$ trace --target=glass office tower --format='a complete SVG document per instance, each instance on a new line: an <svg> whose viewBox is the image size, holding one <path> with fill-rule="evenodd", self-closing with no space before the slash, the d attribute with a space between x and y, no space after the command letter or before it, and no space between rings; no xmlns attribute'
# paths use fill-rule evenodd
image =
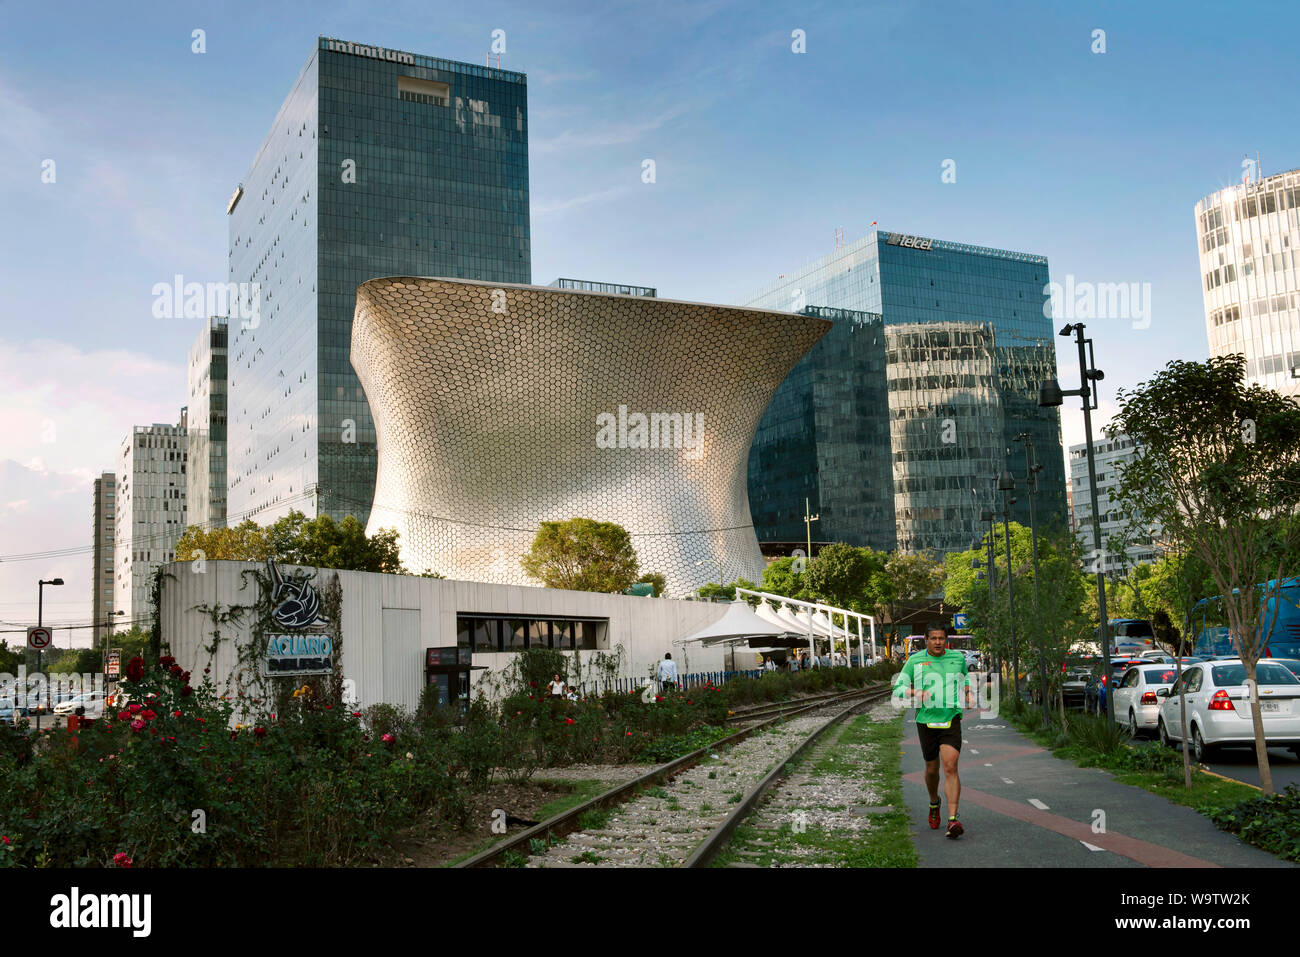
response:
<svg viewBox="0 0 1300 957"><path fill-rule="evenodd" d="M885 338L881 314L825 307L804 307L801 313L833 321L834 326L794 367L765 411L750 451L748 474L749 507L761 542L772 552L802 547L808 533L803 519L806 500L819 517L812 527L813 541L845 541L890 550L895 547L895 522L891 472L889 419L878 413L888 405Z"/></svg>
<svg viewBox="0 0 1300 957"><path fill-rule="evenodd" d="M830 345L844 334L834 329L783 383L762 421L750 456L749 493L760 542L790 542L793 529L802 530L805 493L821 519L813 528L814 541L840 541L882 549L950 551L964 549L987 529L977 521L980 509L1002 504L995 491L997 473L1008 467L1021 486L1011 519L1029 524L1029 501L1024 492L1025 456L1015 437L1028 432L1040 466L1036 510L1040 527L1066 523L1065 482L1058 410L1037 408L1038 382L1056 376L1054 329L1045 312L1049 279L1046 257L879 230L759 290L744 305L798 311L821 307L876 315L880 354L868 364L857 352ZM862 434L829 458L819 450L828 422L843 429L860 416L874 424L852 424ZM858 402L830 401L809 387L818 380L855 382ZM802 408L802 455L783 460L777 449L796 446L791 408ZM799 492L789 470L804 469ZM847 519L853 508L861 509L859 521Z"/></svg>
<svg viewBox="0 0 1300 957"><path fill-rule="evenodd" d="M229 322L228 515L235 521L249 516L264 525L294 509L367 522L374 492L377 455L370 409L348 358L357 286L372 278L403 275L464 278L507 283L531 282L526 78L523 74L321 37L283 104L248 173L229 202L229 281L244 284L254 305Z"/></svg>

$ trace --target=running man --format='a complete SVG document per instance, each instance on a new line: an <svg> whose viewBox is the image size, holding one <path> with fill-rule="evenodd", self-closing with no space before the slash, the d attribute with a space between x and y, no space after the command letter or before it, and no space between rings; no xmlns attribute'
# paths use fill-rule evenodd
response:
<svg viewBox="0 0 1300 957"><path fill-rule="evenodd" d="M940 623L931 623L926 630L926 648L910 656L895 680L894 694L904 705L917 708L916 718L918 735L925 764L925 779L930 799L928 821L931 829L938 829L941 823L939 790L940 764L943 770L945 794L949 811L947 837L956 840L965 831L958 818L960 791L958 761L962 742L961 713L963 707L974 707L965 656L959 651L947 648L946 627Z"/></svg>

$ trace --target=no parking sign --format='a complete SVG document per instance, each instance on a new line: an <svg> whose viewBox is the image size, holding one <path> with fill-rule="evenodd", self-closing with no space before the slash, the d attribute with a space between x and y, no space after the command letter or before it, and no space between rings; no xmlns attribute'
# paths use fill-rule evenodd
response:
<svg viewBox="0 0 1300 957"><path fill-rule="evenodd" d="M48 648L52 642L52 631L48 628L37 626L32 626L27 629L27 643L28 647L39 651Z"/></svg>

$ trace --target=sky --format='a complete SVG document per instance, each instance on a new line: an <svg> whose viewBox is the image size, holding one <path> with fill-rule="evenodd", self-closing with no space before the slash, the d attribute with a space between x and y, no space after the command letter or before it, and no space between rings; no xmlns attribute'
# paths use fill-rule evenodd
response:
<svg viewBox="0 0 1300 957"><path fill-rule="evenodd" d="M35 618L37 578L64 577L67 586L46 590L46 623L89 622L92 480L113 465L131 425L176 421L186 397L185 358L203 320L154 319L152 287L181 273L188 281L226 281L226 207L319 34L478 64L503 30L502 67L528 74L533 282L564 276L654 286L664 298L737 304L782 273L832 252L837 228L852 242L878 221L882 229L1047 255L1055 282L1136 284L1150 314L1088 321L1103 381L1097 425L1113 414L1115 389L1137 384L1172 360L1208 356L1192 208L1201 197L1241 180L1243 156L1259 157L1264 175L1300 167L1300 129L1295 122L1300 59L1293 54L1300 9L1289 3L1215 4L1189 2L771 3L726 0L576 3L135 3L0 3L0 212L0 637L12 643ZM1057 339L1062 386L1078 386L1077 357L1066 339ZM1064 445L1082 442L1082 417L1073 398L1063 413ZM90 630L56 631L56 644L87 644ZM14 556L56 550L63 556L16 562ZM642 182L644 160L655 160L654 183Z"/></svg>

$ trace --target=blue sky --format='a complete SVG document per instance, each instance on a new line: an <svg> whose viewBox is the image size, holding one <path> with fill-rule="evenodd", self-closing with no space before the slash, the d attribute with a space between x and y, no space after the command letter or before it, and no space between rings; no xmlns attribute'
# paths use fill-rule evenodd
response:
<svg viewBox="0 0 1300 957"><path fill-rule="evenodd" d="M1265 174L1300 166L1300 129L1294 123L1300 64L1293 47L1300 17L1293 5L1166 3L786 3L670 2L556 4L316 3L132 4L0 3L0 142L7 174L1 178L0 301L0 555L90 544L90 478L111 464L130 425L174 420L185 397L184 364L198 321L153 319L151 286L178 273L202 281L226 278L226 201L248 167L282 99L320 34L481 63L497 28L507 32L502 66L529 74L533 279L542 284L560 275L653 285L669 298L736 303L778 274L832 251L835 228L856 239L874 219L885 229L1046 254L1056 281L1150 283L1151 327L1136 330L1128 320L1094 320L1097 362L1106 372L1103 414L1118 385L1133 385L1172 358L1203 358L1207 353L1193 219L1198 198L1240 180L1242 155L1260 153ZM70 581L48 608L59 621L87 618L89 561L83 554L54 562L0 563L0 622L20 622L34 610L35 579L60 574ZM1074 357L1061 349L1063 384L1077 386ZM1079 414L1066 414L1065 440L1080 441ZM205 30L206 53L191 52L194 29ZM640 181L646 158L656 161L656 183ZM944 160L955 161L956 183L940 182ZM807 53L791 52L795 29L805 31ZM40 182L46 159L55 160L56 182ZM1096 29L1105 30L1105 53L1092 53Z"/></svg>

